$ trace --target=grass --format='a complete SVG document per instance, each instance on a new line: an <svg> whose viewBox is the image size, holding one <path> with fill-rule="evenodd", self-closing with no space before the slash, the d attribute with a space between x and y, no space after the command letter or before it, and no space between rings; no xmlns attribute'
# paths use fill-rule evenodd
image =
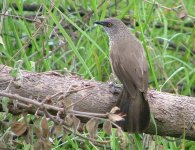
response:
<svg viewBox="0 0 195 150"><path fill-rule="evenodd" d="M35 16L38 10L30 12L22 10L23 0L5 0L0 3L0 10L9 10L9 14L22 17L18 19L12 17L1 15L3 19L0 23L0 63L13 67L18 67L18 63L21 63L20 68L23 69L38 72L53 70L66 70L77 73L87 79L93 79L103 81L109 80L111 71L109 59L109 53L108 38L101 28L94 26L93 21L102 20L106 17L113 16L127 21L131 17L131 29L133 33L140 32L140 38L146 53L149 65L149 71L150 87L158 90L171 92L191 96L195 96L194 88L195 84L195 47L194 43L195 39L195 32L194 27L186 27L185 23L190 22L190 17L181 20L178 16L181 11L175 12L162 6L172 8L180 5L179 0L175 1L169 1L155 0L160 6L152 5L153 1L146 2L139 0L126 1L122 0L118 2L113 0L104 2L95 0L91 1L83 0L56 0L53 9L50 1L43 1L39 0L35 1L30 0L24 2L27 4L41 4L44 8L41 12L45 18L41 23L35 22L30 22L21 18L28 16ZM148 145L148 149L153 149L154 147L158 149L194 149L194 142L185 140L174 141L169 141L160 136L155 135L155 140ZM72 135L64 137L66 142L62 142L55 140L53 146L54 149L78 149L84 147L87 149L98 149L98 147L87 141L83 142L82 147L76 137ZM111 137L105 135L102 131L99 131L100 139L105 137L111 140L110 149L119 149L120 145L113 129ZM143 135L137 135L128 138L135 141L134 145L129 139L127 147L129 148L132 146L136 149L143 149L144 145L142 143ZM195 17L194 10L195 1L191 0L182 0L189 15ZM3 113L0 117L14 119L8 115ZM169 42L175 43L175 48L169 47ZM15 3L18 8L18 11L10 4ZM164 43L159 44L159 39L164 39ZM185 47L185 50L180 50L181 45ZM30 145L28 145L23 149L30 149ZM22 141L19 137L18 142ZM106 149L104 146L100 149ZM0 133L2 136L3 129ZM156 26L160 23L160 27ZM151 144L153 142L156 144Z"/></svg>

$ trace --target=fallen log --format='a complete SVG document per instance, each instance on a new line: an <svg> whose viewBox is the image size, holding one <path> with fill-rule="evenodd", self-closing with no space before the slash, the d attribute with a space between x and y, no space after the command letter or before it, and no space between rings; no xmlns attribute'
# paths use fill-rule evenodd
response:
<svg viewBox="0 0 195 150"><path fill-rule="evenodd" d="M0 64L0 101L4 95L5 98L7 93L11 94L12 98L17 99L17 96L34 100L38 102L42 102L44 100L49 100L50 105L54 106L59 106L59 104L62 100L66 102L70 101L75 104L74 106L74 110L85 112L100 113L106 113L110 111L114 107L116 103L118 94L120 91L120 87L118 88L111 86L107 83L99 82L92 80L85 80L80 77L73 75L68 75L66 76L53 72L36 73L25 71L20 71L19 74L20 78L15 78L10 75L12 68ZM179 137L185 134L185 138L191 140L195 140L195 98L193 97L184 96L151 90L148 90L147 94L147 98L151 109L152 116L151 123L149 127L146 131L146 133L155 135L166 136ZM35 113L36 109L27 109L28 103L22 102L19 106L21 107L14 108L11 103L8 107L10 113L20 113L22 109L26 107L25 111L27 111L30 113ZM1 104L0 106L0 111L3 111ZM60 95L65 95L63 98L59 96ZM8 98L11 95L7 95Z"/></svg>

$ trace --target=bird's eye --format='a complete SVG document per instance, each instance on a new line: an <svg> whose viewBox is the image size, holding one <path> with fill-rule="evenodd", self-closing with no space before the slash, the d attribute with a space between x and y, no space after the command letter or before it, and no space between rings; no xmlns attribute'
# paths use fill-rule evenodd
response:
<svg viewBox="0 0 195 150"><path fill-rule="evenodd" d="M111 27L113 24L112 23L108 23L107 26L107 27Z"/></svg>

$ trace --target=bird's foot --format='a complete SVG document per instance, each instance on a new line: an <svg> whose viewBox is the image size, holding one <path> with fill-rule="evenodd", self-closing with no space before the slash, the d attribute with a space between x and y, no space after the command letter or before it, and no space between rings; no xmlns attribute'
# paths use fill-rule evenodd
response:
<svg viewBox="0 0 195 150"><path fill-rule="evenodd" d="M110 82L109 85L109 91L113 94L119 94L121 90L121 85L120 84L116 84L116 82Z"/></svg>

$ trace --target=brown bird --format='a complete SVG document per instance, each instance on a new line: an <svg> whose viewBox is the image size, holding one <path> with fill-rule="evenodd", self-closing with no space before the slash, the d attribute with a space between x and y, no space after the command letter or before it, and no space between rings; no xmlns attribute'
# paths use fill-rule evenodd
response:
<svg viewBox="0 0 195 150"><path fill-rule="evenodd" d="M150 110L149 105L147 101L144 96L147 91L148 85L148 73L147 62L143 47L141 43L137 39L129 30L125 24L121 21L115 18L108 18L103 21L99 21L94 23L104 26L103 27L109 37L110 56L112 69L117 77L123 85L123 88L118 100L117 105L122 113L126 114L125 120L118 123L123 129L128 131L132 133L140 133L144 131L149 125L150 119Z"/></svg>

